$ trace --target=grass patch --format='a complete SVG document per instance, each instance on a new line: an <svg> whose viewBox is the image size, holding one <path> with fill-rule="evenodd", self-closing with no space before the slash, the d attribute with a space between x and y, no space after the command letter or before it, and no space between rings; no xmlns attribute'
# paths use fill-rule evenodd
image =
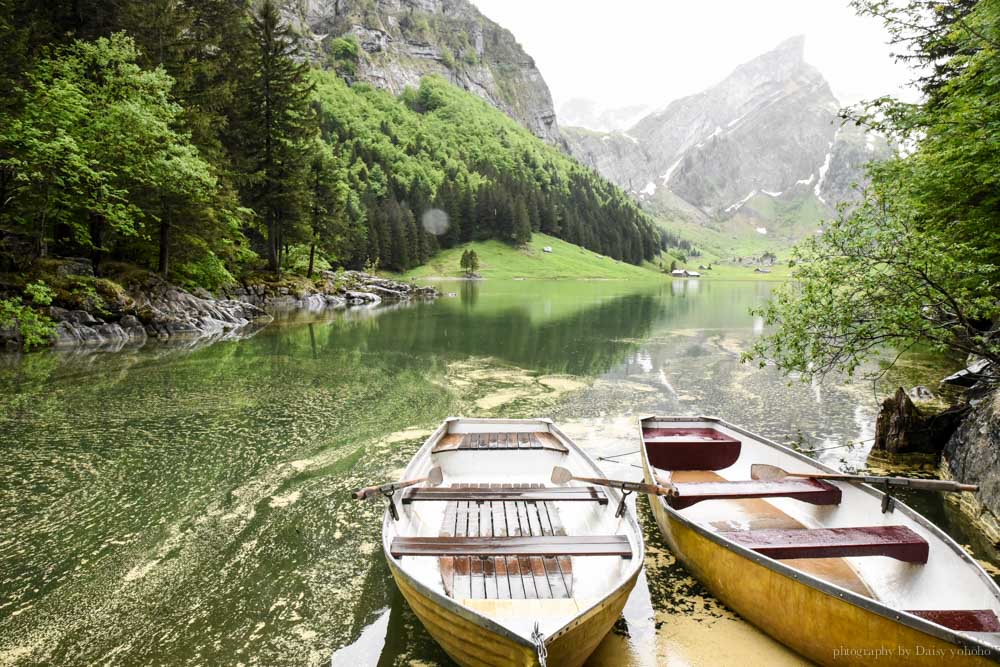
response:
<svg viewBox="0 0 1000 667"><path fill-rule="evenodd" d="M665 277L651 266L636 266L615 260L548 235L536 233L526 246L517 248L505 243L493 240L471 243L442 251L425 264L401 275L403 279L450 278L460 278L465 276L459 262L463 252L471 247L478 254L480 266L479 274L486 279L578 279L633 280L659 280ZM544 247L552 247L552 253L543 252Z"/></svg>

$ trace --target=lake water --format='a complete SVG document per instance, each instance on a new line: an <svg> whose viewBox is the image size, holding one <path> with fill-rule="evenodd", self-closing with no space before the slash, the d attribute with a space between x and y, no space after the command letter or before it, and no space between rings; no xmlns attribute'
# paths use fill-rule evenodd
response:
<svg viewBox="0 0 1000 667"><path fill-rule="evenodd" d="M381 504L350 501L350 490L396 477L429 432L448 415L503 417L549 416L595 456L635 451L637 417L648 414L714 414L848 469L863 467L872 436L877 393L941 377L940 360L912 357L877 387L865 382L792 383L774 371L739 364L739 354L764 328L747 310L765 300L772 289L768 283L675 281L649 284L501 281L441 285L456 295L427 303L291 317L244 339L187 347L155 345L111 354L33 354L20 359L0 356L0 665L325 665L449 665L397 593L380 551ZM646 570L622 618L591 661L596 665L799 664L798 659L712 600L666 552L644 499L638 507L649 544ZM939 497L909 497L986 563L993 552ZM639 478L633 454L604 465L608 476Z"/></svg>

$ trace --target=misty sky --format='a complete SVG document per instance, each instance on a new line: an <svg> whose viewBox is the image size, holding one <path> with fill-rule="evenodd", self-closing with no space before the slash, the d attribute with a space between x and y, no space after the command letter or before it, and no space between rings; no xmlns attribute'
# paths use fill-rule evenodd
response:
<svg viewBox="0 0 1000 667"><path fill-rule="evenodd" d="M899 94L912 77L908 69L892 60L884 29L877 19L857 17L845 0L623 0L596 2L592 0L472 0L484 14L512 31L527 52L534 57L553 94L557 109L570 98L590 98L608 109L642 103L658 107L676 98L700 91L724 78L735 66L769 50L788 37L799 34L806 35L805 59L823 72L843 105L885 94Z"/></svg>

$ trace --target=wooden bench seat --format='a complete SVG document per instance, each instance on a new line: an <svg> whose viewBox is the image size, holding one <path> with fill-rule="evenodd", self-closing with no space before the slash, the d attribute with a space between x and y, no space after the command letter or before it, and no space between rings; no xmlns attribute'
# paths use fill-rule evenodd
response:
<svg viewBox="0 0 1000 667"><path fill-rule="evenodd" d="M719 534L746 548L775 559L789 559L876 556L884 556L911 563L927 563L929 546L925 540L906 526L875 526L825 529L776 529L719 532Z"/></svg>
<svg viewBox="0 0 1000 667"><path fill-rule="evenodd" d="M985 609L978 610L907 610L907 612L953 630L961 632L1000 632L1000 619L993 610Z"/></svg>
<svg viewBox="0 0 1000 667"><path fill-rule="evenodd" d="M500 433L483 433L449 434L442 437L432 450L432 455L452 451L485 450L547 450L568 453L568 448L549 432L502 432Z"/></svg>
<svg viewBox="0 0 1000 667"><path fill-rule="evenodd" d="M765 498L790 498L817 505L835 505L841 502L841 489L820 480L806 479L790 479L776 482L767 482L754 480L687 483L675 483L679 495L669 498L668 502L674 509L682 509L706 500L719 500Z"/></svg>
<svg viewBox="0 0 1000 667"><path fill-rule="evenodd" d="M602 489L590 486L534 488L484 488L468 486L455 486L451 487L432 487L426 488L410 487L403 492L402 503L407 504L420 501L433 502L465 501L478 503L511 501L530 502L596 502L603 505L608 504L608 497Z"/></svg>
<svg viewBox="0 0 1000 667"><path fill-rule="evenodd" d="M627 537L623 535L583 536L554 536L461 537L395 537L390 546L390 552L394 557L409 556L467 556L471 557L522 556L555 557L560 556L618 556L631 559L632 551Z"/></svg>

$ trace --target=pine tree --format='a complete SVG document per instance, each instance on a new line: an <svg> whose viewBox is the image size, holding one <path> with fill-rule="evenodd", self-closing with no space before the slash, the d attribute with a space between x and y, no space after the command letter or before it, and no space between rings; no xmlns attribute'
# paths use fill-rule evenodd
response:
<svg viewBox="0 0 1000 667"><path fill-rule="evenodd" d="M518 245L523 245L529 243L532 237L532 230L529 212L527 207L523 199L519 199L513 206L513 215L511 240Z"/></svg>
<svg viewBox="0 0 1000 667"><path fill-rule="evenodd" d="M241 166L244 196L263 222L266 244L265 252L269 270L279 272L282 249L296 237L296 224L302 221L305 201L306 145L316 131L314 115L309 103L313 87L309 80L309 65L301 58L300 38L281 18L277 3L273 0L263 0L251 17L250 28L252 43L241 72L241 113L235 135L235 149L242 153Z"/></svg>

